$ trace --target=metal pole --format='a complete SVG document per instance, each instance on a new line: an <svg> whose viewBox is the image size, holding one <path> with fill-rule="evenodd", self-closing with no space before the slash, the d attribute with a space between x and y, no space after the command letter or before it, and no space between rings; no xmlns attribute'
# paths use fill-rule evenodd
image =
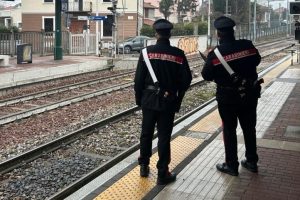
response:
<svg viewBox="0 0 300 200"><path fill-rule="evenodd" d="M61 4L61 0L55 0L55 39L54 56L54 60L61 60L63 59L62 50L62 41L61 24L61 8L62 10Z"/></svg>
<svg viewBox="0 0 300 200"><path fill-rule="evenodd" d="M254 0L254 21L253 19L254 25L254 29L253 31L254 35L253 40L255 43L256 39L256 6L257 0Z"/></svg>
<svg viewBox="0 0 300 200"><path fill-rule="evenodd" d="M226 4L225 13L226 11L225 16L228 16L228 0L226 0Z"/></svg>
<svg viewBox="0 0 300 200"><path fill-rule="evenodd" d="M250 39L251 23L251 0L249 0L249 14L248 12L249 16L248 15L249 19L249 21L248 24L249 22L248 26L248 30L249 38L246 39Z"/></svg>
<svg viewBox="0 0 300 200"><path fill-rule="evenodd" d="M289 0L287 0L287 4L286 15L286 24L287 22L286 27L286 32L288 38L289 36L289 19L288 14L289 16L288 12L289 14Z"/></svg>
<svg viewBox="0 0 300 200"><path fill-rule="evenodd" d="M270 9L269 0L268 1L268 28L272 27L271 26L271 20L270 22L271 18L271 13Z"/></svg>
<svg viewBox="0 0 300 200"><path fill-rule="evenodd" d="M209 0L208 3L208 30L207 45L208 48L208 44L210 43L211 38L210 23L210 19L211 5L211 0Z"/></svg>
<svg viewBox="0 0 300 200"><path fill-rule="evenodd" d="M99 27L99 22L100 21L96 20L96 55L99 55L99 39L98 34L99 36L99 29L98 31ZM100 0L96 0L96 16L100 15L99 14L99 10L98 1Z"/></svg>

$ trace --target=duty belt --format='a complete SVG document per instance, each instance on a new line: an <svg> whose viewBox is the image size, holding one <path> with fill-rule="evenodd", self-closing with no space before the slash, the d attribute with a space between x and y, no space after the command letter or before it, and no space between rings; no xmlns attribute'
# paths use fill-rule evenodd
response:
<svg viewBox="0 0 300 200"><path fill-rule="evenodd" d="M236 88L228 86L222 86L218 85L219 88L221 89L232 90L236 90Z"/></svg>
<svg viewBox="0 0 300 200"><path fill-rule="evenodd" d="M147 84L146 89L153 90L157 90L160 89L152 85L148 85Z"/></svg>
<svg viewBox="0 0 300 200"><path fill-rule="evenodd" d="M156 92L156 94L159 94L160 92L160 88L158 87L156 87L152 85L148 85L147 84L146 89L151 90L157 91ZM165 98L171 95L171 93L167 91L164 91L163 93L163 97L165 97Z"/></svg>

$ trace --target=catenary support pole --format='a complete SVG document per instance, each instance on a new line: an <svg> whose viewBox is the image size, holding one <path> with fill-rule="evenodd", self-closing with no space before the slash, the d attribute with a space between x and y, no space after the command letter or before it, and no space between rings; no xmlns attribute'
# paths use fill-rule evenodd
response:
<svg viewBox="0 0 300 200"><path fill-rule="evenodd" d="M54 56L54 60L61 60L63 59L62 50L62 41L61 24L61 8L62 10L61 4L61 0L55 0L55 39Z"/></svg>

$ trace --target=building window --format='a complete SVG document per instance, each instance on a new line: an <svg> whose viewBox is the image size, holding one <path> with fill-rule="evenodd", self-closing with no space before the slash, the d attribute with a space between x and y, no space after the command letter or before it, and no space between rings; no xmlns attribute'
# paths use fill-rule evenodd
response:
<svg viewBox="0 0 300 200"><path fill-rule="evenodd" d="M5 26L7 27L11 27L12 26L12 22L11 18L5 18Z"/></svg>
<svg viewBox="0 0 300 200"><path fill-rule="evenodd" d="M111 0L103 0L103 2L111 2Z"/></svg>
<svg viewBox="0 0 300 200"><path fill-rule="evenodd" d="M44 0L44 3L50 3L48 2L53 3L53 0Z"/></svg>
<svg viewBox="0 0 300 200"><path fill-rule="evenodd" d="M106 37L111 37L112 35L112 31L113 19L113 15L107 15L107 19L103 21L103 36Z"/></svg>
<svg viewBox="0 0 300 200"><path fill-rule="evenodd" d="M54 17L43 17L43 28L45 32L53 32L55 30L54 25L55 27Z"/></svg>
<svg viewBox="0 0 300 200"><path fill-rule="evenodd" d="M145 18L150 18L149 15L149 9L145 9L145 13L144 14Z"/></svg>

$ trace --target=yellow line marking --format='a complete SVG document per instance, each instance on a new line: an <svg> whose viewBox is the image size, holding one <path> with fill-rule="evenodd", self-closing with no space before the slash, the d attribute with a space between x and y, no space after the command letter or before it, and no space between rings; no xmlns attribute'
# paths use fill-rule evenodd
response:
<svg viewBox="0 0 300 200"><path fill-rule="evenodd" d="M127 174L112 185L96 197L95 200L112 200L110 199L119 200L136 200L141 199L156 186L156 182L157 174L156 164L158 159L158 154L156 153L151 157L150 166L150 173L148 178L144 178L140 177L139 172L139 166L136 167ZM191 138L183 136L179 136L171 142L172 155L171 156L172 160L169 166L171 171L179 164L199 146L204 140L199 139Z"/></svg>
<svg viewBox="0 0 300 200"><path fill-rule="evenodd" d="M275 80L279 75L281 73L289 67L291 63L291 61L289 58L288 60L282 63L278 66L273 69L263 76L264 81L263 85L268 85L270 82Z"/></svg>
<svg viewBox="0 0 300 200"><path fill-rule="evenodd" d="M222 125L222 121L220 117L217 109L214 110L214 111L202 119L190 128L189 127L189 131L203 132L212 134L216 132L218 128Z"/></svg>

